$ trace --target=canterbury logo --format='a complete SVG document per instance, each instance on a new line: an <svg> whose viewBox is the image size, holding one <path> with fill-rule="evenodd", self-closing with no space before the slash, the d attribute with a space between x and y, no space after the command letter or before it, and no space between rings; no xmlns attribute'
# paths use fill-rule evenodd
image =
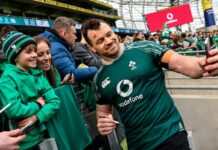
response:
<svg viewBox="0 0 218 150"><path fill-rule="evenodd" d="M111 80L110 82L109 77L107 77L102 83L102 88L105 88L109 83L110 85Z"/></svg>
<svg viewBox="0 0 218 150"><path fill-rule="evenodd" d="M121 80L118 84L116 90L117 88L117 92L120 96L124 97L127 97L132 93L133 89L133 83L129 80ZM125 91L127 92L121 91L121 86L123 85L127 85L128 87L127 91Z"/></svg>

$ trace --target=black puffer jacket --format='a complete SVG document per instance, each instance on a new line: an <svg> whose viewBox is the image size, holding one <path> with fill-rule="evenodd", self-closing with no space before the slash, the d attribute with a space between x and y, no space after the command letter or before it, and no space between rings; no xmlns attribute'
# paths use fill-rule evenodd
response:
<svg viewBox="0 0 218 150"><path fill-rule="evenodd" d="M86 65L91 67L91 66L95 67L99 69L101 67L102 63L100 59L100 56L99 55L95 53L90 50L89 49L86 44L80 43L81 42L76 42L74 47L73 48L71 53L73 58L74 58L77 66L81 63L87 64Z"/></svg>

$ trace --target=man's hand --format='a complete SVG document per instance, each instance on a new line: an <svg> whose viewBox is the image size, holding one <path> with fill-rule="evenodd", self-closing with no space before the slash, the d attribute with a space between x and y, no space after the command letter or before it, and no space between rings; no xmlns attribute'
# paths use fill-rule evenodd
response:
<svg viewBox="0 0 218 150"><path fill-rule="evenodd" d="M201 65L204 66L204 70L207 71L202 75L205 77L213 76L217 76L218 74L218 49L214 49L209 51L208 52L209 57L207 58L203 58L206 59L205 61L201 59L200 62Z"/></svg>
<svg viewBox="0 0 218 150"><path fill-rule="evenodd" d="M98 116L97 122L97 126L98 130L99 131L101 135L106 135L110 134L113 130L114 129L116 128L116 125L113 118L112 114L109 114L105 116Z"/></svg>
<svg viewBox="0 0 218 150"><path fill-rule="evenodd" d="M26 135L20 135L20 129L15 129L17 130L8 131L0 132L0 150L18 150L19 148L19 147L18 143L26 137Z"/></svg>

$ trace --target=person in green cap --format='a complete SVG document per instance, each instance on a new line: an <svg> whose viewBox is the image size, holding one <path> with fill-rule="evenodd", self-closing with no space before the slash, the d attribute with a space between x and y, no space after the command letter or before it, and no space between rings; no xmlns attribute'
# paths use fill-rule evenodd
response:
<svg viewBox="0 0 218 150"><path fill-rule="evenodd" d="M9 104L12 105L6 109L5 113L9 120L8 126L10 130L21 128L21 129L27 125L31 126L28 131L22 133L27 135L19 144L21 150L26 149L39 149L39 145L42 141L44 137L46 129L44 123L48 121L55 113L60 106L60 102L53 89L50 85L40 69L35 69L37 60L36 48L36 44L35 40L31 37L20 32L13 31L8 33L3 37L2 44L2 49L7 59L8 63L6 66L1 78L0 79L0 97L1 103L3 107Z"/></svg>

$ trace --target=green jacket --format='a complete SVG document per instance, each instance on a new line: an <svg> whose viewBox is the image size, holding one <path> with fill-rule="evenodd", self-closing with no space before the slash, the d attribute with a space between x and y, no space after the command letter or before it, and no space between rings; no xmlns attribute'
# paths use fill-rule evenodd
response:
<svg viewBox="0 0 218 150"><path fill-rule="evenodd" d="M0 80L0 99L3 106L8 105L6 104L11 103L11 105L5 112L10 121L9 122L10 130L18 128L17 123L23 119L24 119L35 114L39 120L39 124L34 128L20 144L20 149L27 149L32 147L42 141L44 135L43 132L45 129L44 122L48 121L55 113L59 107L60 103L59 98L55 94L53 89L50 85L47 80L44 76L41 70L35 69L31 69L28 73L16 67L15 65L7 64L3 74ZM43 96L46 102L46 104L40 109L35 101L42 96Z"/></svg>
<svg viewBox="0 0 218 150"><path fill-rule="evenodd" d="M0 58L0 72L3 72L4 68L6 64L6 61L5 60L1 60Z"/></svg>
<svg viewBox="0 0 218 150"><path fill-rule="evenodd" d="M3 51L0 49L0 76L3 71L6 64L7 60L4 55Z"/></svg>

